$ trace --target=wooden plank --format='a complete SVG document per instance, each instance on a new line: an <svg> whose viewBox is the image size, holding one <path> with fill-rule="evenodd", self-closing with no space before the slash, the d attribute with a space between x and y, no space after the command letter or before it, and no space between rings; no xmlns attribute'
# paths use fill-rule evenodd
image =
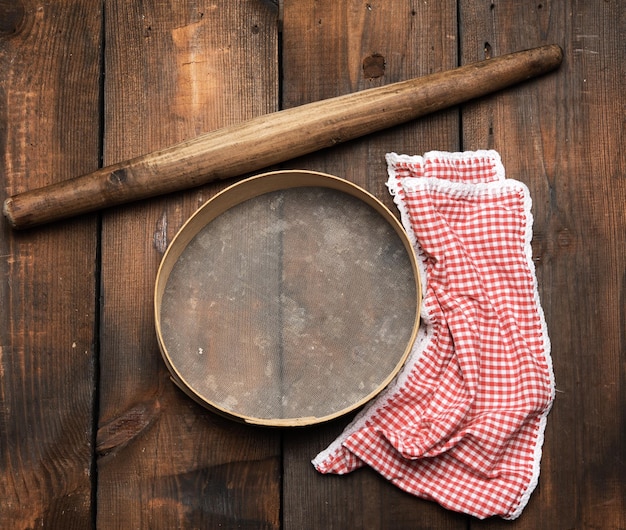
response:
<svg viewBox="0 0 626 530"><path fill-rule="evenodd" d="M456 67L456 2L418 3L401 0L358 2L340 2L304 0L283 2L283 108ZM435 504L417 499L399 490L366 468L343 477L317 474L309 461L333 440L349 422L348 417L327 425L284 433L284 529L327 528L464 528L466 523L464 516L446 512ZM323 171L348 179L370 190L395 211L385 185L386 177L385 153L392 151L417 155L431 149L457 150L459 137L458 110L449 110L421 120L292 161L284 166Z"/></svg>
<svg viewBox="0 0 626 530"><path fill-rule="evenodd" d="M407 1L341 3L285 0L283 10L283 109L305 103L438 72L456 67L456 10L454 2L447 2L436 7ZM385 186L386 176L385 153L393 149L418 154L431 149L455 149L458 145L458 130L457 111L453 109L428 116L408 125L398 127L294 161L288 165L331 172L366 187L390 207L395 209Z"/></svg>
<svg viewBox="0 0 626 530"><path fill-rule="evenodd" d="M624 337L626 278L626 219L624 215L626 200L626 157L623 152L625 107L623 93L625 50L620 35L626 22L619 4L600 1L565 3L538 2L530 4L476 0L462 0L460 5L462 61L469 62L482 58L485 52L495 55L554 41L562 45L566 54L560 72L505 93L465 107L463 114L463 148L471 149L488 145L500 151L508 176L526 182L533 198L534 232L533 249L541 298L550 334L557 389L555 405L548 419L539 485L515 528L626 528L626 474ZM508 524L493 521L486 526L511 528Z"/></svg>
<svg viewBox="0 0 626 530"><path fill-rule="evenodd" d="M0 231L0 441L0 528L89 528L92 523L92 502L94 350L96 223L92 215L72 222L59 223L38 231L13 233L3 219ZM77 173L97 169L99 157L99 94L101 9L97 2L66 0L49 4L0 1L0 187L7 195L70 178Z"/></svg>
<svg viewBox="0 0 626 530"><path fill-rule="evenodd" d="M218 188L210 187L114 210L104 215L102 238L102 282L103 288L98 478L98 527L159 528L227 527L276 528L279 523L280 446L278 432L258 430L217 417L190 400L172 384L157 349L152 310L152 293L157 267L168 242L187 217ZM179 142L207 131L277 109L277 7L268 2L150 1L138 3L110 0L106 1L105 163L112 163Z"/></svg>

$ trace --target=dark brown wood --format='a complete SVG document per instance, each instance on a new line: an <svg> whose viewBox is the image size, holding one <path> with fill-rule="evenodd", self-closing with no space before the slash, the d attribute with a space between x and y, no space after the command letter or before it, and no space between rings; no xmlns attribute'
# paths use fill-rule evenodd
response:
<svg viewBox="0 0 626 530"><path fill-rule="evenodd" d="M50 186L11 197L4 202L3 211L13 227L26 228L67 217L137 200L182 190L256 170L325 148L429 114L510 86L553 70L559 66L563 52L557 44L542 47L514 53L423 77L315 102L262 116L211 132L158 151L105 167L90 174ZM373 75L366 61L364 76L369 79Z"/></svg>
<svg viewBox="0 0 626 530"><path fill-rule="evenodd" d="M623 45L624 9L615 1L498 2L491 0L416 2L405 0L332 2L328 0L144 2L75 0L32 2L0 0L0 188L3 198L96 170L100 164L113 164L278 110L295 106L447 70L493 56L550 43L562 45L565 60L557 72L503 92L286 163L285 167L318 170L338 175L366 187L393 209L386 186L385 153L494 148L501 153L508 176L528 183L534 202L534 256L542 302L550 331L557 388L555 405L548 419L539 484L518 521L474 520L403 493L366 467L345 476L320 476L309 463L350 421L345 417L327 425L295 430L269 430L241 425L204 410L173 385L161 360L152 323L152 294L158 261L177 228L221 186L211 185L118 209L25 232L14 232L0 219L0 528L410 528L621 529L626 527L625 361L626 355L626 156L624 152L626 51ZM278 29L284 27L280 56Z"/></svg>
<svg viewBox="0 0 626 530"><path fill-rule="evenodd" d="M157 346L152 301L157 268L167 244L184 221L216 188L206 187L190 193L108 212L102 218L102 286L100 374L100 409L98 444L97 528L211 528L245 526L252 528L278 528L280 508L280 449L278 432L256 430L215 416L194 403L171 382ZM271 4L219 2L129 2L109 0L106 4L104 163L108 164L170 145L213 129L277 110L277 10Z"/></svg>
<svg viewBox="0 0 626 530"><path fill-rule="evenodd" d="M13 233L4 222L0 228L0 529L53 528L82 529L91 527L93 510L93 433L95 372L94 351L97 228L94 217L87 217L80 222L69 222L27 234ZM43 4L15 1L0 1L0 186L3 196L68 178L72 171L88 172L97 168L99 149L98 129L99 55L101 13L97 3L68 0Z"/></svg>
<svg viewBox="0 0 626 530"><path fill-rule="evenodd" d="M462 61L469 63L481 58L484 53L500 54L532 42L560 42L566 53L558 77L547 77L510 92L465 106L463 140L465 149L488 145L500 151L508 176L527 183L533 198L534 231L533 250L541 298L549 330L557 389L556 400L548 420L539 486L515 528L625 528L626 520L625 360L626 286L626 160L623 153L626 110L623 87L626 52L619 36L626 22L621 4L599 1L566 3L536 2L532 6L503 2L462 0ZM491 522L488 527L506 527L501 523Z"/></svg>

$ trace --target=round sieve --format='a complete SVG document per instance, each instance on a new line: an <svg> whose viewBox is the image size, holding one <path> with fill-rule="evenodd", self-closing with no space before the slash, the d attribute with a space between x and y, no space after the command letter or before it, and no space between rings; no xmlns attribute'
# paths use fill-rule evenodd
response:
<svg viewBox="0 0 626 530"><path fill-rule="evenodd" d="M324 422L356 409L378 394L400 370L413 344L419 324L420 282L414 251L400 223L386 207L367 191L338 177L310 171L291 170L266 173L230 186L203 205L181 228L168 247L158 271L155 290L155 322L160 351L175 383L199 403L224 415L250 423L271 426L298 426Z"/></svg>

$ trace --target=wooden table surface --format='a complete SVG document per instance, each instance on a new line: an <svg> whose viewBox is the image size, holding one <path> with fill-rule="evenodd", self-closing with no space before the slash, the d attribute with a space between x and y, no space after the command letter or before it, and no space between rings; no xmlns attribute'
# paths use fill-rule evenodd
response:
<svg viewBox="0 0 626 530"><path fill-rule="evenodd" d="M351 418L301 430L266 429L238 424L203 409L172 385L156 344L151 298L157 268L168 242L190 214L225 184L216 184L19 232L0 221L0 528L268 528L307 529L626 528L626 161L625 138L626 11L619 0L454 1L394 0L244 0L101 0L0 0L0 198L78 175L260 114L452 68L492 56L550 43L562 45L565 59L558 72L470 103L280 165L329 172L364 186L393 208L385 186L387 151L418 155L430 150L458 151L491 148L500 151L508 176L526 182L533 198L534 229L533 250L540 295L550 333L557 389L555 404L548 419L539 484L522 516L513 523L495 519L480 521L406 494L366 468L342 477L318 475L309 461L339 434Z"/></svg>

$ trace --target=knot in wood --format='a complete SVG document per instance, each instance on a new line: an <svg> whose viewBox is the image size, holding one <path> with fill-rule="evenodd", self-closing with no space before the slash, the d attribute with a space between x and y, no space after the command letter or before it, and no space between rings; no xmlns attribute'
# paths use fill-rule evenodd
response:
<svg viewBox="0 0 626 530"><path fill-rule="evenodd" d="M17 34L20 32L24 25L25 15L25 9L22 2L13 0L0 0L0 38L7 38Z"/></svg>
<svg viewBox="0 0 626 530"><path fill-rule="evenodd" d="M367 57L363 60L363 74L366 79L371 79L378 78L383 76L385 71L385 60L384 56L375 53Z"/></svg>

